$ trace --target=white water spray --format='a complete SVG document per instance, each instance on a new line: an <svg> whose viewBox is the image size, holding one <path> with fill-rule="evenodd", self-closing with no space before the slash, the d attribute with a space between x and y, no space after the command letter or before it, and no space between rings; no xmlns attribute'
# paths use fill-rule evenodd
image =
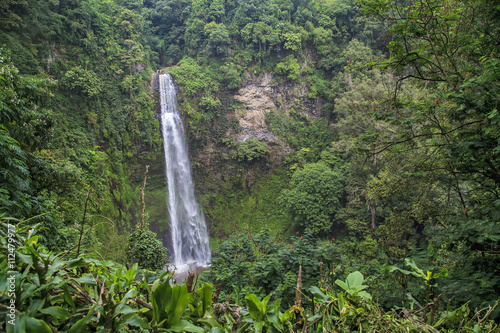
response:
<svg viewBox="0 0 500 333"><path fill-rule="evenodd" d="M209 239L205 220L195 200L193 182L191 172L191 166L188 155L187 143L185 142L182 121L177 107L176 94L176 89L170 74L160 74L159 79L161 110L161 120L165 154L168 195L168 204L170 219L170 227L172 239L173 263L179 270L184 270L194 266L206 266L210 259Z"/></svg>

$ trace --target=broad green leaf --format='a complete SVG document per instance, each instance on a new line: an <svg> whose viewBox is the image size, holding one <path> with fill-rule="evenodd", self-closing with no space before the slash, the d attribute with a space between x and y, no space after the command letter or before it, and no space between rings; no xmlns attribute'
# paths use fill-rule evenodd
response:
<svg viewBox="0 0 500 333"><path fill-rule="evenodd" d="M88 265L89 262L85 259L81 257L75 259L65 262L65 264L69 267L82 267Z"/></svg>
<svg viewBox="0 0 500 333"><path fill-rule="evenodd" d="M313 322L317 320L317 319L322 317L323 315L322 313L318 313L313 316L308 318L307 317L307 321L312 323Z"/></svg>
<svg viewBox="0 0 500 333"><path fill-rule="evenodd" d="M65 320L69 318L71 316L69 312L65 309L59 306L51 306L53 307L49 307L39 310L42 313L47 314L53 317L61 320Z"/></svg>
<svg viewBox="0 0 500 333"><path fill-rule="evenodd" d="M35 235L31 237L26 241L26 245L37 245L38 241L38 237L39 236Z"/></svg>
<svg viewBox="0 0 500 333"><path fill-rule="evenodd" d="M350 273L347 277L346 281L349 286L350 287L354 287L361 286L364 280L364 278L362 274L358 271L357 271Z"/></svg>
<svg viewBox="0 0 500 333"><path fill-rule="evenodd" d="M270 299L271 295L270 293L269 295L265 297L262 301L262 308L261 310L263 315L265 315L267 312L267 305Z"/></svg>
<svg viewBox="0 0 500 333"><path fill-rule="evenodd" d="M88 274L84 276L76 279L74 280L80 283L91 285L97 285L97 284L94 278L91 274Z"/></svg>
<svg viewBox="0 0 500 333"><path fill-rule="evenodd" d="M281 314L280 320L282 323L290 320L290 317L291 319L293 315L291 311L290 313L290 310L285 311L282 315Z"/></svg>
<svg viewBox="0 0 500 333"><path fill-rule="evenodd" d="M131 289L126 293L121 301L122 303L127 301L128 299L137 297L138 293L137 290L133 289Z"/></svg>
<svg viewBox="0 0 500 333"><path fill-rule="evenodd" d="M46 276L50 276L54 274L56 272L60 270L66 263L66 261L55 260L50 266L46 274Z"/></svg>
<svg viewBox="0 0 500 333"><path fill-rule="evenodd" d="M75 304L73 300L71 295L68 290L67 285L63 285L63 293L65 301L73 308L75 308Z"/></svg>
<svg viewBox="0 0 500 333"><path fill-rule="evenodd" d="M202 317L205 315L206 311L212 304L212 285L210 284L205 283L202 287L195 291L199 294L202 301L202 313L198 316Z"/></svg>
<svg viewBox="0 0 500 333"><path fill-rule="evenodd" d="M225 333L224 329L223 329L220 327L213 327L211 331L209 332L212 333Z"/></svg>
<svg viewBox="0 0 500 333"><path fill-rule="evenodd" d="M24 287L24 289L21 294L21 298L23 301L28 298L32 295L38 290L37 285L33 284L26 284L22 287Z"/></svg>
<svg viewBox="0 0 500 333"><path fill-rule="evenodd" d="M279 319L278 314L274 313L266 316L269 322L273 324L273 325L278 331L282 331L283 330L283 326Z"/></svg>
<svg viewBox="0 0 500 333"><path fill-rule="evenodd" d="M32 299L30 302L28 309L28 312L35 312L41 309L45 303L45 300L43 299ZM25 297L27 296L23 296L23 300Z"/></svg>
<svg viewBox="0 0 500 333"><path fill-rule="evenodd" d="M116 265L116 263L112 261L106 260L108 261L103 261L98 259L92 258L86 258L85 260L90 263L94 263L96 266L111 267L115 265Z"/></svg>
<svg viewBox="0 0 500 333"><path fill-rule="evenodd" d="M196 307L200 304L201 304L201 301L192 293L190 293L189 296L189 302L192 303L193 306Z"/></svg>
<svg viewBox="0 0 500 333"><path fill-rule="evenodd" d="M438 273L433 275L433 278L436 279L442 277L446 277L448 274L448 270L444 268Z"/></svg>
<svg viewBox="0 0 500 333"><path fill-rule="evenodd" d="M146 318L142 318L140 317L136 314L130 314L120 317L120 318L118 322L117 321L118 327L116 328L120 329L122 326L129 325L142 328L144 329L148 329L149 327L148 323Z"/></svg>
<svg viewBox="0 0 500 333"><path fill-rule="evenodd" d="M344 299L344 295L341 291L338 296L338 306L339 314L341 314L342 315L345 309L345 307L346 303Z"/></svg>
<svg viewBox="0 0 500 333"><path fill-rule="evenodd" d="M113 318L121 314L124 315L140 312L136 309L134 309L127 305L123 303L121 303L117 305L114 312Z"/></svg>
<svg viewBox="0 0 500 333"><path fill-rule="evenodd" d="M7 279L11 274L4 273L0 273L0 290L5 290L8 288L7 285L8 280ZM6 265L5 268L3 267L0 268L2 271L7 270ZM4 262L6 263L6 259ZM13 281L17 281L17 278L16 280Z"/></svg>
<svg viewBox="0 0 500 333"><path fill-rule="evenodd" d="M366 299L371 300L372 298L371 294L367 293L369 292L364 291L360 291L356 294L359 296Z"/></svg>
<svg viewBox="0 0 500 333"><path fill-rule="evenodd" d="M87 325L90 321L93 315L94 310L95 306L93 306L84 317L79 320L72 326L68 332L71 333L83 333L87 332Z"/></svg>
<svg viewBox="0 0 500 333"><path fill-rule="evenodd" d="M193 293L189 293L188 296L189 301L188 303L188 307L193 317L195 315L199 318L201 318L203 309L202 308L202 302L196 298L194 294Z"/></svg>
<svg viewBox="0 0 500 333"><path fill-rule="evenodd" d="M181 286L175 285L177 286L172 287L172 301L167 309L168 315L168 322L170 325L174 325L178 323L181 319L183 314L187 308L189 299L187 290L187 286L185 284Z"/></svg>
<svg viewBox="0 0 500 333"><path fill-rule="evenodd" d="M334 282L338 285L343 289L347 291L348 289L349 291L349 287L348 284L347 284L344 282L338 279Z"/></svg>
<svg viewBox="0 0 500 333"><path fill-rule="evenodd" d="M222 326L213 318L201 318L196 321L199 323L201 323L206 325L210 327L216 327L220 328Z"/></svg>
<svg viewBox="0 0 500 333"><path fill-rule="evenodd" d="M405 265L407 265L411 267L415 274L412 274L418 277L422 277L422 278L426 279L426 275L425 274L416 264L413 259L409 258L405 258ZM415 275L416 274L418 275Z"/></svg>
<svg viewBox="0 0 500 333"><path fill-rule="evenodd" d="M15 319L13 319L7 316L6 318L7 322L6 325L7 333L25 333L26 331L26 318L28 317L26 313L21 313L17 314ZM13 322L15 325L12 325Z"/></svg>
<svg viewBox="0 0 500 333"><path fill-rule="evenodd" d="M152 302L153 312L153 317L154 321L158 323L166 319L167 315L166 310L172 300L172 289L169 282L165 281L164 283L157 285L153 292Z"/></svg>
<svg viewBox="0 0 500 333"><path fill-rule="evenodd" d="M29 333L52 333L52 330L46 322L42 320L37 319L30 317L27 316L25 320L26 322L26 332Z"/></svg>
<svg viewBox="0 0 500 333"><path fill-rule="evenodd" d="M27 264L33 267L33 260L31 256L32 255L27 255L16 251L16 258L19 259L20 262Z"/></svg>
<svg viewBox="0 0 500 333"><path fill-rule="evenodd" d="M265 322L263 321L259 321L254 323L255 331L257 333L261 333L263 328L265 324Z"/></svg>
<svg viewBox="0 0 500 333"><path fill-rule="evenodd" d="M243 317L242 321L248 323L253 323L256 321L252 318L254 317L248 316L244 317ZM240 312L241 314L241 311Z"/></svg>
<svg viewBox="0 0 500 333"><path fill-rule="evenodd" d="M391 273L395 271L398 271L406 275L409 275L413 273L413 272L407 270L401 269L395 266L390 266L389 272L391 272Z"/></svg>
<svg viewBox="0 0 500 333"><path fill-rule="evenodd" d="M170 327L171 328L167 331L178 332L188 332L203 333L206 331L202 328L196 326L186 320L180 320L178 323Z"/></svg>
<svg viewBox="0 0 500 333"><path fill-rule="evenodd" d="M330 296L326 295L316 286L313 286L308 289L313 293L315 302L319 302L326 303L330 302L332 300ZM341 282L343 281L337 280Z"/></svg>
<svg viewBox="0 0 500 333"><path fill-rule="evenodd" d="M252 294L248 294L245 298L247 300L247 304L250 315L256 320L262 320L263 316L262 306L262 302L258 299L256 295Z"/></svg>
<svg viewBox="0 0 500 333"><path fill-rule="evenodd" d="M141 318L135 315L127 319L124 323L125 324L133 326L142 328L144 329L148 329L149 327L147 320L145 318Z"/></svg>
<svg viewBox="0 0 500 333"><path fill-rule="evenodd" d="M135 278L138 268L138 263L135 263L127 272L125 275L125 279L126 279L128 284L132 283L130 282Z"/></svg>
<svg viewBox="0 0 500 333"><path fill-rule="evenodd" d="M273 313L280 314L280 310L281 300L280 298L273 303L269 306L269 307Z"/></svg>

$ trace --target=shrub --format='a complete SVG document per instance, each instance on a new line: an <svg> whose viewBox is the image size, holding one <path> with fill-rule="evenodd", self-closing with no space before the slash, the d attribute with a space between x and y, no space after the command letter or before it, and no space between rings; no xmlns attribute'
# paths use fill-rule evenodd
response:
<svg viewBox="0 0 500 333"><path fill-rule="evenodd" d="M297 61L294 57L293 55L290 55L286 57L284 61L277 64L275 70L276 74L280 75L285 76L289 79L294 80L298 79L300 74L300 66Z"/></svg>
<svg viewBox="0 0 500 333"><path fill-rule="evenodd" d="M141 268L156 270L162 269L166 264L168 260L168 252L161 241L157 239L155 233L146 228L137 228L129 237L129 245L127 249L127 259L134 263L138 263Z"/></svg>
<svg viewBox="0 0 500 333"><path fill-rule="evenodd" d="M250 162L254 160L260 159L270 152L269 151L268 145L255 139L250 139L243 142L238 145L237 152L237 157L240 162L245 161Z"/></svg>
<svg viewBox="0 0 500 333"><path fill-rule="evenodd" d="M288 212L298 226L302 227L311 232L328 232L332 226L333 222L333 216L340 207L339 198L343 190L342 177L339 173L332 171L329 167L322 163L316 163L312 164L308 164L301 170L295 172L290 183L290 189L283 190L280 199L282 205L285 206Z"/></svg>

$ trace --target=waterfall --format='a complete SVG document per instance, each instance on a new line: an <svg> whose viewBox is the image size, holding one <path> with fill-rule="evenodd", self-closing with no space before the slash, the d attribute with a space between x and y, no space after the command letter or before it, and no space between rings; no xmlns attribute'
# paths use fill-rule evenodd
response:
<svg viewBox="0 0 500 333"><path fill-rule="evenodd" d="M178 268L188 266L205 266L210 259L210 252L207 229L204 217L195 200L193 183L187 145L184 136L184 130L179 111L177 110L176 89L170 74L160 74L159 79L161 110L161 119L164 147L168 193L168 207L170 218L170 227L172 240L173 264Z"/></svg>

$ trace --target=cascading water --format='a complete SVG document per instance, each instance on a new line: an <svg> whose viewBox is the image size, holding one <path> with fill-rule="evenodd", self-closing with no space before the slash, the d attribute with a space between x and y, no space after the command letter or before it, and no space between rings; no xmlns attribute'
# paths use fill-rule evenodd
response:
<svg viewBox="0 0 500 333"><path fill-rule="evenodd" d="M180 271L192 266L206 266L210 258L209 238L204 217L195 200L193 182L191 172L191 166L188 155L187 143L185 142L182 121L177 107L176 94L176 89L170 74L160 74L159 79L161 110L161 118L164 146L168 192L168 203L173 254L173 263Z"/></svg>

